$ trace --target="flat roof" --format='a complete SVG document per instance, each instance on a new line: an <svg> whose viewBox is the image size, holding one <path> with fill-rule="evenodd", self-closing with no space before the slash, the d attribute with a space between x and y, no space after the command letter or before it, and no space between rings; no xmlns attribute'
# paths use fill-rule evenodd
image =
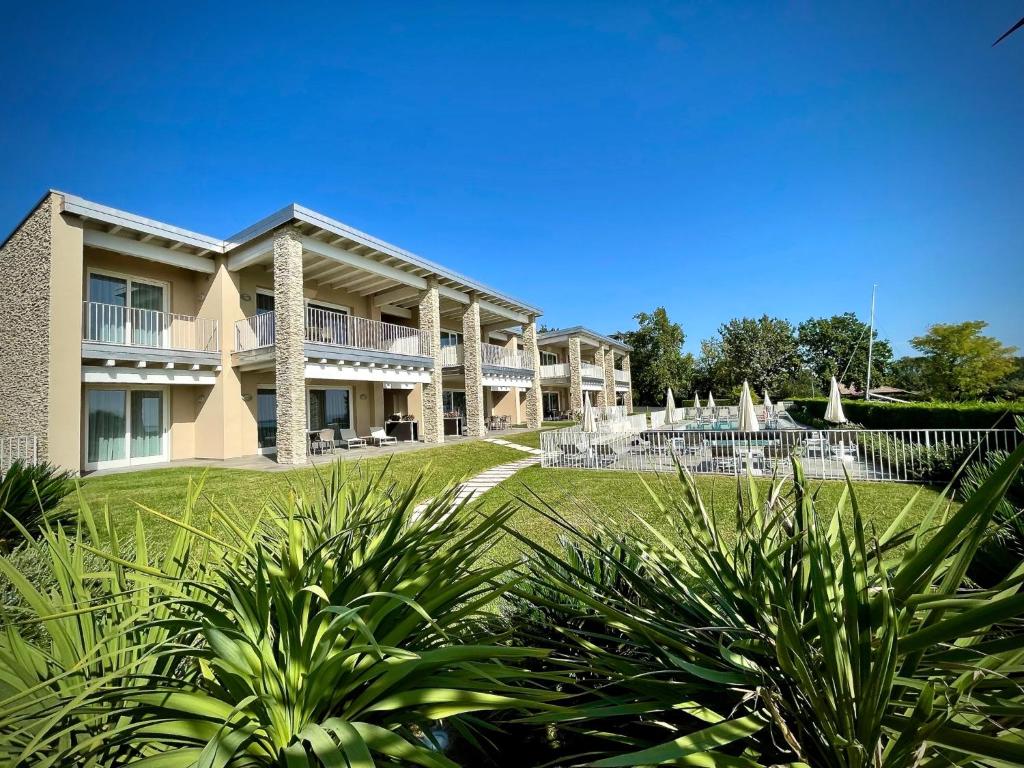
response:
<svg viewBox="0 0 1024 768"><path fill-rule="evenodd" d="M297 222L316 227L378 252L415 270L423 270L469 291L489 296L527 315L542 315L540 308L460 273L308 208L294 203L284 207L226 239L221 239L182 228L88 200L79 196L52 189L48 192L61 196L63 212L90 221L99 222L115 231L127 230L142 234L146 240L158 239L175 247L185 247L196 255L227 254L256 240L282 225ZM5 244L17 227L0 244Z"/></svg>
<svg viewBox="0 0 1024 768"><path fill-rule="evenodd" d="M556 329L538 334L538 343L554 343L567 342L571 336L580 336L598 344L605 344L626 351L632 351L632 347L626 343L605 335L600 334L582 326L575 326L563 329Z"/></svg>

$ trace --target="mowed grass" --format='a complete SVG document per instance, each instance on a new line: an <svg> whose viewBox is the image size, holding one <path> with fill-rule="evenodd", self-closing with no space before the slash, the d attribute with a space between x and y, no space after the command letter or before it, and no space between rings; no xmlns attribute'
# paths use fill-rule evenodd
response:
<svg viewBox="0 0 1024 768"><path fill-rule="evenodd" d="M120 533L133 533L137 511L145 507L176 518L182 511L190 482L203 482L203 496L196 511L201 519L210 513L213 504L227 511L230 506L237 510L236 521L242 524L250 522L271 499L285 495L291 490L308 493L315 491L319 476L325 476L330 467L322 465L282 472L263 472L250 470L187 468L159 469L105 475L81 480L81 498L97 514L108 508ZM416 501L436 496L448 484L460 481L496 465L523 458L520 451L481 441L474 441L383 456L341 462L350 477L364 476L386 470L386 479L404 486L410 483L423 471L426 475ZM173 525L142 511L148 537L158 542L170 533ZM73 494L64 500L57 512L75 515L80 502Z"/></svg>
<svg viewBox="0 0 1024 768"><path fill-rule="evenodd" d="M570 421L561 421L557 422L545 422L540 430L514 434L504 437L507 441L526 446L536 448L540 448L540 433L546 431L574 426L576 422Z"/></svg>
<svg viewBox="0 0 1024 768"><path fill-rule="evenodd" d="M512 528L532 541L553 547L563 532L557 524L529 506L549 507L570 524L592 532L598 523L615 530L630 530L650 541L656 537L644 526L648 524L665 534L672 530L654 497L667 502L680 496L681 484L675 475L570 469L544 469L537 466L525 469L482 497L475 511L489 513L509 502L519 507L511 521ZM937 502L944 504L938 489L895 483L854 483L855 493L869 533L882 534L917 493L917 498L905 520L907 527L918 524L928 509ZM705 505L714 515L721 534L729 540L735 533L735 515L738 487L735 478L700 476L695 481ZM842 495L845 483L830 481L810 484L816 493L818 514L830 520ZM494 549L493 554L498 561L508 561L519 557L522 544L507 535ZM754 481L762 496L769 488L771 481L761 479ZM842 517L849 526L852 520L848 504ZM785 481L786 493L792 492L792 482Z"/></svg>

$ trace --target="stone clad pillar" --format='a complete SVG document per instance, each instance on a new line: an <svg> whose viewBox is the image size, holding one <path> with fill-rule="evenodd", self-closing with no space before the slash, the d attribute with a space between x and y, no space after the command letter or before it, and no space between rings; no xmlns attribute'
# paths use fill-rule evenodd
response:
<svg viewBox="0 0 1024 768"><path fill-rule="evenodd" d="M596 392L594 405L601 407L614 404L614 396L610 401L607 396L607 382L606 375L607 367L605 363L606 359L612 359L612 352L606 346L601 345L595 355L595 365L602 369L603 374L602 383L602 388Z"/></svg>
<svg viewBox="0 0 1024 768"><path fill-rule="evenodd" d="M485 436L481 346L480 311L479 298L474 294L470 294L470 301L463 313L463 364L465 383L466 407L466 434L470 437L481 437Z"/></svg>
<svg viewBox="0 0 1024 768"><path fill-rule="evenodd" d="M615 350L609 347L605 349L605 354L603 364L603 375L605 398L607 405L612 406L616 405L616 387L614 361L615 357Z"/></svg>
<svg viewBox="0 0 1024 768"><path fill-rule="evenodd" d="M631 379L630 356L628 352L623 355L622 364L622 369L625 375L627 388L624 397L624 403L628 414L632 414L633 410L633 398L631 386Z"/></svg>
<svg viewBox="0 0 1024 768"><path fill-rule="evenodd" d="M275 235L273 253L275 305L275 339L277 438L277 463L296 465L306 463L306 431L307 427L305 388L303 273L301 240L298 231L287 227Z"/></svg>
<svg viewBox="0 0 1024 768"><path fill-rule="evenodd" d="M569 340L569 378L570 410L574 416L579 416L583 409L583 400L581 358L581 341L579 336L572 336Z"/></svg>
<svg viewBox="0 0 1024 768"><path fill-rule="evenodd" d="M425 443L444 443L442 383L443 369L441 357L440 330L440 298L436 279L431 279L428 284L428 288L420 294L418 309L419 330L427 336L427 348L425 353L433 359L433 367L430 373L430 382L422 384L422 415L423 421L421 434Z"/></svg>
<svg viewBox="0 0 1024 768"><path fill-rule="evenodd" d="M542 423L543 415L543 405L541 388L540 355L537 333L536 317L530 314L529 322L523 325L523 333L524 351L528 362L532 368L532 386L527 390L526 401L526 421L528 429L539 429Z"/></svg>

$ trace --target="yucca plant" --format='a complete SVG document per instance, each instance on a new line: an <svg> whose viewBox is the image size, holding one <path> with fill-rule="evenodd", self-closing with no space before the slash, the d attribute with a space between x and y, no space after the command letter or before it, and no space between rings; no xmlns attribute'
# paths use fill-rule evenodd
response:
<svg viewBox="0 0 1024 768"><path fill-rule="evenodd" d="M0 472L0 548L7 552L26 538L32 538L38 530L45 515L57 506L62 499L74 491L74 484L70 472L62 471L48 463L32 464L16 461L4 472Z"/></svg>
<svg viewBox="0 0 1024 768"><path fill-rule="evenodd" d="M216 547L198 546L196 537L188 531L202 486L189 484L177 534L160 551L150 552L141 510L131 542L122 542L107 510L95 515L83 499L76 530L44 524L35 553L46 559L45 584L36 584L7 558L0 558L0 575L11 583L22 605L4 607L0 632L0 762L4 765L75 765L78 751L87 748L94 752L94 765L116 765L143 752L130 745L117 754L95 747L120 719L118 703L100 695L110 689L126 691L145 685L148 678L174 674L175 660L156 651L173 637L173 629L164 623L170 616L167 594L187 595L189 579L211 558L221 562L225 553Z"/></svg>
<svg viewBox="0 0 1024 768"><path fill-rule="evenodd" d="M520 662L545 657L545 650L507 645L490 606L515 582L502 578L508 567L486 565L485 557L512 511L507 509L476 521L453 506L455 489L448 489L417 513L413 510L422 479L401 490L377 476L363 483L345 481L337 465L314 497L294 493L275 504L276 523L248 553L215 569L195 587L196 594L171 599L170 639L157 650L170 666L146 675L144 688L114 685L96 693L95 701L118 705L123 721L96 743L67 753L76 760L95 760L98 754L143 754L142 766L456 766L440 749L454 734L473 747L484 747L466 714L487 711L531 712L557 709L551 686L531 683L551 675L541 672L525 673ZM439 737L439 720L450 730Z"/></svg>
<svg viewBox="0 0 1024 768"><path fill-rule="evenodd" d="M538 563L555 559L559 568L535 568L531 578L578 600L589 619L602 621L606 632L625 639L614 654L567 623L551 628L565 638L565 650L599 680L575 707L585 718L575 729L589 729L609 756L588 760L594 766L799 764L841 768L959 765L1000 766L1024 764L1024 741L1019 730L1024 714L1024 596L1020 592L1024 569L1020 564L991 589L972 589L964 578L1004 493L1024 460L1024 445L1008 457L957 510L938 500L914 529L904 530L910 504L884 532L867 531L852 483L832 516L824 520L797 462L790 490L776 482L763 499L752 479L737 494L734 537L725 536L688 475L680 474L681 492L662 507L671 534L648 526L651 547L633 535L622 539L640 565L632 567L600 537L570 527L549 510L538 510L566 527L598 557L614 561L628 587L614 589L568 559L524 541ZM658 727L660 737L627 727L637 721Z"/></svg>

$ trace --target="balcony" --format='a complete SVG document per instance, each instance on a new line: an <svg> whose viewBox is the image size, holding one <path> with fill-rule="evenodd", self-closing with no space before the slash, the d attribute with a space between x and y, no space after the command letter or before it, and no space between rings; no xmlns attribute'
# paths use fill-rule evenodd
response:
<svg viewBox="0 0 1024 768"><path fill-rule="evenodd" d="M626 384L630 383L630 375L625 371L619 369L615 369L614 374L616 383Z"/></svg>
<svg viewBox="0 0 1024 768"><path fill-rule="evenodd" d="M83 302L83 353L92 350L97 353L108 347L118 347L196 353L217 354L221 351L217 320L95 302Z"/></svg>
<svg viewBox="0 0 1024 768"><path fill-rule="evenodd" d="M569 379L570 366L566 363L559 363L557 364L541 365L541 379Z"/></svg>
<svg viewBox="0 0 1024 768"><path fill-rule="evenodd" d="M604 369L600 366L588 363L581 363L581 376L585 378L589 378L604 379Z"/></svg>
<svg viewBox="0 0 1024 768"><path fill-rule="evenodd" d="M344 313L307 307L305 311L305 323L304 338L307 346L354 349L400 356L425 357L429 348L427 334L418 329L349 315ZM236 322L234 351L238 353L249 352L272 347L275 342L275 312L256 314Z"/></svg>
<svg viewBox="0 0 1024 768"><path fill-rule="evenodd" d="M497 345L481 343L481 365L489 367L509 368L521 370L532 370L533 368L528 356L524 351L510 349ZM441 347L441 362L444 367L456 367L464 364L464 351L463 344Z"/></svg>

